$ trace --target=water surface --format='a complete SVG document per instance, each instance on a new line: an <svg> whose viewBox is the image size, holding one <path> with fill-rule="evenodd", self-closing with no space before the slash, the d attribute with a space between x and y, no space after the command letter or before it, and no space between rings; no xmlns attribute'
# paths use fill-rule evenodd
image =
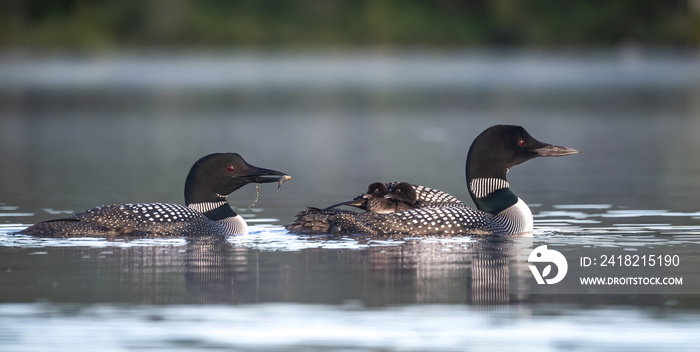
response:
<svg viewBox="0 0 700 352"><path fill-rule="evenodd" d="M528 267L515 265L524 250L545 244L564 252L575 246L631 252L655 249L680 254L685 280L699 280L700 215L699 112L697 94L700 83L697 55L690 53L488 53L259 55L253 53L117 55L97 58L20 56L4 52L0 66L0 337L2 350L304 350L436 351L499 350L534 344L541 350L692 350L696 345L700 316L698 294L626 294L534 295L514 294L508 289L513 275L529 278ZM281 228L306 206L324 206L354 197L375 181L406 181L445 190L468 202L464 174L464 161L470 142L485 128L496 123L521 124L537 139L581 150L579 155L536 159L512 169L508 175L511 187L532 209L536 227L533 239L435 238L391 238L296 236ZM160 201L182 203L183 180L192 163L206 153L236 151L254 165L282 170L294 177L277 193L273 185L262 185L257 203L253 185L235 192L228 200L251 224L251 234L224 239L107 241L102 239L40 239L9 234L28 225L101 204Z"/></svg>

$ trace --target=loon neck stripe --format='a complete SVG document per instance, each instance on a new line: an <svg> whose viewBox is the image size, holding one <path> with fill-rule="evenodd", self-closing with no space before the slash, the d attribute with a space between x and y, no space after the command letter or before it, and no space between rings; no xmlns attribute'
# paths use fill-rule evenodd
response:
<svg viewBox="0 0 700 352"><path fill-rule="evenodd" d="M196 203L189 204L189 207L195 210L201 212L205 216L211 220L218 221L231 217L234 217L238 215L230 206L226 200L222 201L216 202Z"/></svg>
<svg viewBox="0 0 700 352"><path fill-rule="evenodd" d="M194 203L188 204L188 207L199 212L204 213L208 212L215 209L228 204L226 200L221 200L223 201L216 202L212 202Z"/></svg>
<svg viewBox="0 0 700 352"><path fill-rule="evenodd" d="M500 189L509 188L509 184L506 180L498 178L475 178L470 181L469 186L470 189L475 198L484 198L488 196L492 193Z"/></svg>

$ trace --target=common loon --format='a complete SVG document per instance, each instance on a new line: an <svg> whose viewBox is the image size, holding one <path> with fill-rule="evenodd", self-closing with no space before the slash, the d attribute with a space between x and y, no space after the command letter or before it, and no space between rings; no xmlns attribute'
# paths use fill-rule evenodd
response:
<svg viewBox="0 0 700 352"><path fill-rule="evenodd" d="M376 236L393 235L444 235L467 234L524 234L531 233L533 228L532 214L528 206L510 190L506 177L508 170L514 166L539 156L552 157L579 153L574 149L543 143L532 137L522 126L496 125L485 130L475 139L468 151L465 172L469 193L477 208L476 210L444 192L415 185L418 202L426 202L418 208L406 211L383 214L332 209L321 210L310 208L299 213L294 223L286 226L290 232L304 234L363 234Z"/></svg>
<svg viewBox="0 0 700 352"><path fill-rule="evenodd" d="M122 236L143 238L147 237L196 236L207 236L237 234L247 234L248 228L245 220L231 208L226 199L227 195L249 183L265 183L278 182L279 186L291 177L281 172L257 167L249 164L237 153L214 153L201 158L191 167L185 182L185 206L177 204L157 203L121 204L100 206L63 218L41 222L19 232L21 234L43 237L109 237Z"/></svg>

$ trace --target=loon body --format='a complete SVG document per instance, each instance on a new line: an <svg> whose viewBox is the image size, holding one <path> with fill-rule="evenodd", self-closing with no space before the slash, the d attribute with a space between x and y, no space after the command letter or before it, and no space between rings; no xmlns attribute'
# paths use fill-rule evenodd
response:
<svg viewBox="0 0 700 352"><path fill-rule="evenodd" d="M246 234L248 230L246 221L231 208L226 199L229 194L249 183L258 183L283 182L291 178L282 172L256 167L247 163L241 156L235 153L219 153L206 156L198 160L191 168L185 183L185 206L177 204L157 203L121 204L101 206L74 214L69 217L41 222L18 233L42 237L136 237L211 236L235 234Z"/></svg>
<svg viewBox="0 0 700 352"><path fill-rule="evenodd" d="M310 208L298 214L295 222L287 227L288 231L304 234L330 233L335 234L364 234L377 236L394 235L445 235L468 234L508 234L531 233L533 226L532 214L528 206L510 190L506 177L507 171L514 166L539 156L560 156L579 153L574 149L543 143L530 136L524 128L517 126L496 125L485 130L474 140L468 152L465 170L468 189L477 209L472 208L446 193L420 186L414 186L419 206L412 210L383 214L368 212L363 213L336 209L327 209L321 210Z"/></svg>

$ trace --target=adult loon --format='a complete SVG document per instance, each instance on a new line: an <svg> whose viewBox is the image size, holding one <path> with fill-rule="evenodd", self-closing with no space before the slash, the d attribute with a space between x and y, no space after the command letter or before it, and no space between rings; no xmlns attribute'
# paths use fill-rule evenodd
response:
<svg viewBox="0 0 700 352"><path fill-rule="evenodd" d="M476 138L469 149L465 168L466 178L469 193L477 208L476 210L444 192L415 185L418 202L423 202L420 207L406 211L383 214L368 212L356 212L337 209L329 209L321 210L310 208L299 213L294 223L286 226L290 232L304 234L363 234L376 236L395 235L445 235L468 234L531 234L533 226L532 214L528 206L510 190L506 177L508 170L514 166L539 156L551 157L568 155L578 153L575 149L553 145L541 142L532 137L522 126L496 125L485 130Z"/></svg>
<svg viewBox="0 0 700 352"><path fill-rule="evenodd" d="M118 237L122 236L135 238L185 236L190 237L237 234L246 234L248 230L246 221L229 206L226 196L248 183L265 183L276 182L280 185L291 177L281 172L257 167L249 164L237 153L214 153L201 158L191 167L185 182L185 206L177 204L157 203L104 205L74 214L69 217L41 222L18 233L42 237Z"/></svg>
<svg viewBox="0 0 700 352"><path fill-rule="evenodd" d="M404 211L416 208L417 198L416 192L413 185L405 182L393 183L388 183L374 182L368 186L367 192L351 200L335 204L323 209L326 210L335 208L342 205L353 206L374 213L388 213Z"/></svg>

